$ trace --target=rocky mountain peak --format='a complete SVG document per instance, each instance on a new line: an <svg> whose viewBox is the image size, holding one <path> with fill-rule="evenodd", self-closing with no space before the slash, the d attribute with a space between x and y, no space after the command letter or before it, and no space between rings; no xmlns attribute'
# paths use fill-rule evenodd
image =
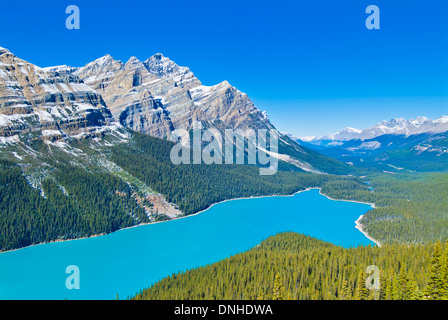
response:
<svg viewBox="0 0 448 320"><path fill-rule="evenodd" d="M133 56L125 63L124 68L126 70L133 70L141 72L144 68L146 71L146 68L142 62L134 56Z"/></svg>
<svg viewBox="0 0 448 320"><path fill-rule="evenodd" d="M149 72L158 76L159 77L165 77L170 76L177 75L181 73L185 73L191 71L185 67L180 67L173 61L168 58L163 56L161 53L157 53L146 60L144 63L145 66Z"/></svg>
<svg viewBox="0 0 448 320"><path fill-rule="evenodd" d="M108 54L104 56L93 61L89 63L85 66L78 69L83 69L79 72L82 73L104 73L110 71L116 71L122 68L124 64L123 63L122 61L116 60L110 55Z"/></svg>
<svg viewBox="0 0 448 320"><path fill-rule="evenodd" d="M409 121L411 123L416 126L419 126L429 122L431 122L431 120L426 117L422 116L420 116L414 119Z"/></svg>
<svg viewBox="0 0 448 320"><path fill-rule="evenodd" d="M110 54L106 54L106 55L97 59L92 62L98 64L106 65L115 61L111 55Z"/></svg>
<svg viewBox="0 0 448 320"><path fill-rule="evenodd" d="M136 57L132 57L124 64L108 55L94 61L79 69L75 73L83 81L101 94L116 120L134 130L163 138L168 138L173 130L180 128L190 130L193 120L212 123L219 121L225 123L231 128L244 128L248 127L259 128L274 128L267 117L258 110L246 95L231 85L228 81L224 81L214 86L203 86L188 67L182 67L158 52L143 62L139 61Z"/></svg>
<svg viewBox="0 0 448 320"><path fill-rule="evenodd" d="M155 60L160 60L160 61L165 58L162 53L158 53L154 54L151 58L153 58Z"/></svg>
<svg viewBox="0 0 448 320"><path fill-rule="evenodd" d="M127 60L126 64L133 64L140 63L140 60L134 56L133 56L131 57L130 57L128 61Z"/></svg>

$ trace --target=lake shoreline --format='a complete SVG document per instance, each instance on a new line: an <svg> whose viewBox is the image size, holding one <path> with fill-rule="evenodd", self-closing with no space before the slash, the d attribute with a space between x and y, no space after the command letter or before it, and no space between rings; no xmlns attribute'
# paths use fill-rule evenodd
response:
<svg viewBox="0 0 448 320"><path fill-rule="evenodd" d="M355 228L359 230L360 232L364 234L364 236L373 242L379 247L381 247L381 243L373 238L363 229L365 227L360 222L365 215L366 214L362 214L355 222ZM354 202L355 203L367 204L371 206L374 210L377 206L373 203L370 203L353 200L334 199L322 193L320 188L318 189L320 189L319 193L324 196L331 200L336 201Z"/></svg>
<svg viewBox="0 0 448 320"><path fill-rule="evenodd" d="M84 237L69 239L60 239L34 244L27 246L6 251L0 251L0 254L13 252L19 250L25 249L36 246L53 243L71 241L83 240L96 237L110 234L121 231L143 226L152 225L160 223L165 223L195 216L200 214L208 210L214 206L223 203L231 201L265 198L274 197L292 197L299 193L306 192L312 190L319 190L319 194L333 201L340 201L351 202L370 205L372 208L376 208L375 203L369 203L353 200L334 199L322 193L320 187L310 187L305 189L297 191L292 194L288 195L280 195L276 194L263 196L255 196L235 198L223 200L212 204L206 208L196 213L167 220L147 223L143 223L133 226L118 229L118 230L108 233L102 233ZM354 227L362 233L370 240L372 241L380 247L382 246L378 241L374 239L362 228L365 227L358 222L363 218L365 214L362 214L355 222L356 226Z"/></svg>
<svg viewBox="0 0 448 320"><path fill-rule="evenodd" d="M381 243L377 240L373 239L363 228L365 227L360 222L364 216L365 215L361 215L355 223L356 224L355 228L359 230L362 233L370 240L374 242L378 247L381 247Z"/></svg>

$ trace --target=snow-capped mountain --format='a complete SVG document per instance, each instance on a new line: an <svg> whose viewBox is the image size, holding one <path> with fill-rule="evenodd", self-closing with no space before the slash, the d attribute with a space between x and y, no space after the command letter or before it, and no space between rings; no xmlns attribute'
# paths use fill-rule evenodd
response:
<svg viewBox="0 0 448 320"><path fill-rule="evenodd" d="M315 138L311 140L307 140L309 141L318 140L349 140L359 138L359 137L361 133L363 131L355 128L347 127L345 129L340 132L334 134L330 134L323 137L319 139L320 138Z"/></svg>
<svg viewBox="0 0 448 320"><path fill-rule="evenodd" d="M0 142L4 144L36 139L40 138L49 143L56 140L79 139L91 136L98 136L107 131L115 131L119 125L115 121L100 94L80 80L77 76L58 72L59 68L53 70L40 68L17 57L6 49L0 47Z"/></svg>
<svg viewBox="0 0 448 320"><path fill-rule="evenodd" d="M425 117L418 117L414 119L408 120L401 118L392 119L388 121L383 121L370 128L362 129L363 130L348 127L338 133L326 135L320 138L315 138L306 142L312 142L317 141L329 140L336 141L346 141L356 139L364 140L371 139L387 134L402 135L408 136L417 134L428 133L439 133L448 131L448 116L443 116L438 119L432 120Z"/></svg>
<svg viewBox="0 0 448 320"><path fill-rule="evenodd" d="M388 171L397 168L407 168L411 170L448 170L448 116L443 116L435 120L424 117L408 120L401 118L382 122L370 128L361 130L349 128L335 134L325 136L321 138L307 139L307 141L301 139L297 140L301 145L348 163L360 166L386 167Z"/></svg>
<svg viewBox="0 0 448 320"><path fill-rule="evenodd" d="M212 124L219 122L227 127L234 129L258 128L270 129L274 128L267 117L253 104L246 94L240 91L225 81L213 86L203 86L199 80L187 67L182 67L163 55L158 53L143 61L139 61L136 57L132 57L125 63L114 59L109 54L80 68L64 68L80 78L85 83L100 93L114 116L120 123L137 131L162 138L169 138L171 132L176 129L191 129L193 121L199 121Z"/></svg>
<svg viewBox="0 0 448 320"><path fill-rule="evenodd" d="M257 109L246 95L225 81L214 86L204 86L187 67L181 67L161 54L156 54L142 62L133 56L125 63L114 59L109 54L79 68L65 65L43 68L38 67L19 58L6 49L0 47L0 136L3 143L16 142L29 139L28 135L33 131L35 137L53 141L61 139L84 138L89 135L100 133L110 127L113 129L122 125L143 133L162 138L169 138L172 131L179 128L190 130L194 121L201 121L207 126L218 125L222 128L243 129L249 128L260 129L275 129L266 114Z"/></svg>
<svg viewBox="0 0 448 320"><path fill-rule="evenodd" d="M83 154L88 158L90 151L75 150L71 142L86 140L89 149L101 153L101 147L123 142L130 138L125 128L168 140L175 129L191 130L195 121L201 122L204 128L213 127L223 131L227 129L271 129L279 134L279 148L282 152L273 154L291 170L300 169L313 172L346 173L353 171L344 164L306 149L276 130L266 113L259 110L247 95L225 81L213 86L204 86L187 67L182 67L160 53L152 56L143 62L132 56L125 64L108 55L95 60L82 67L60 66L40 68L17 57L3 47L0 51L0 148L7 159L24 160L29 155L36 159L39 151L29 146L36 141L43 141L48 147L48 152L63 152L67 154Z"/></svg>
<svg viewBox="0 0 448 320"><path fill-rule="evenodd" d="M222 131L226 129L270 129L278 132L269 119L268 115L257 108L247 95L225 81L213 86L204 86L188 67L178 66L175 62L159 53L142 62L133 56L125 63L107 55L92 62L81 68L60 67L58 68L77 76L85 83L100 93L113 116L124 126L139 132L166 139L170 139L170 134L177 129L191 130L195 121L201 122L204 128L213 127ZM303 148L294 141L279 133L282 150L288 154L278 154L278 158L306 171L323 172L329 167L337 166L330 172L348 172L346 168L341 168L341 164ZM320 161L314 160L320 157Z"/></svg>

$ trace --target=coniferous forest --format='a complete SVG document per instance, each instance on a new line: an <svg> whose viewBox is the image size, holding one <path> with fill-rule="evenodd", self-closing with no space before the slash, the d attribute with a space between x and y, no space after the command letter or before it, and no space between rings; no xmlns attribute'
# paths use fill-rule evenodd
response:
<svg viewBox="0 0 448 320"><path fill-rule="evenodd" d="M420 245L389 245L381 247L364 246L347 249L303 235L295 233L283 233L269 238L253 249L226 259L214 264L173 275L160 281L131 299L156 299L257 300L418 300L429 300L448 299L448 244L439 243ZM366 268L372 264L379 268L379 290L372 278L372 286L368 289Z"/></svg>
<svg viewBox="0 0 448 320"><path fill-rule="evenodd" d="M48 179L43 182L43 194L38 190L31 188L18 166L6 161L0 161L0 249L5 250L13 249L44 242L92 236L93 235L112 232L122 228L149 221L144 211L131 196L131 188L121 180L111 175L90 173L81 168L73 167L60 168L56 174L57 180Z"/></svg>

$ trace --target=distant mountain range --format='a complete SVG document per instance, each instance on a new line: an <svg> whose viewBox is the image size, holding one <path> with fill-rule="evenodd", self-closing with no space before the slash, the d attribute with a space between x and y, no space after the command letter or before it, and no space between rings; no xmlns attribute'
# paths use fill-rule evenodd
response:
<svg viewBox="0 0 448 320"><path fill-rule="evenodd" d="M436 120L432 120L425 117L418 117L414 119L408 120L401 118L392 119L388 121L383 121L370 128L362 129L357 129L348 127L341 131L334 134L329 134L320 138L312 137L306 137L304 141L317 144L322 141L345 141L357 139L363 140L376 138L377 137L388 134L399 135L403 135L407 136L425 133L439 133L448 131L448 116L443 116Z"/></svg>
<svg viewBox="0 0 448 320"><path fill-rule="evenodd" d="M448 170L448 116L443 116L438 119L432 120L424 117L408 120L401 118L384 121L372 127L360 130L352 128L347 128L337 133L324 136L320 138L310 137L294 139L304 146L352 165L374 167L387 172L394 172L402 170L421 171Z"/></svg>

